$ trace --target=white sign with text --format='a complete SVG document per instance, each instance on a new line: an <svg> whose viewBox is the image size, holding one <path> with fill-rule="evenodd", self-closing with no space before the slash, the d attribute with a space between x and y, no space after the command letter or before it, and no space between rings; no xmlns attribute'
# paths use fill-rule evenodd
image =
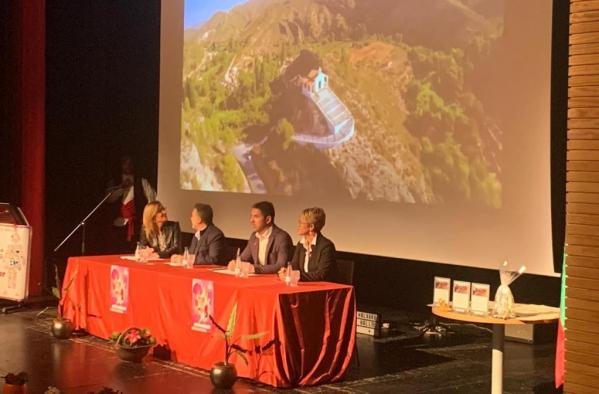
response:
<svg viewBox="0 0 599 394"><path fill-rule="evenodd" d="M470 298L470 293L471 283L463 281L454 281L453 288L453 300L452 307L454 311L461 312L466 312L469 310Z"/></svg>
<svg viewBox="0 0 599 394"><path fill-rule="evenodd" d="M490 286L487 284L476 283L472 283L471 290L471 300L470 309L473 314L482 315L488 315L488 307L490 291Z"/></svg>
<svg viewBox="0 0 599 394"><path fill-rule="evenodd" d="M450 294L451 282L451 278L438 277L434 277L434 285L433 304L436 306L449 306Z"/></svg>

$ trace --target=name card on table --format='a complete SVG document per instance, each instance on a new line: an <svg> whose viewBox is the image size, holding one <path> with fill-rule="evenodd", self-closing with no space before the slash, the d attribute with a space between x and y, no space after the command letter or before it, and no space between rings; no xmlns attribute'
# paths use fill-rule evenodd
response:
<svg viewBox="0 0 599 394"><path fill-rule="evenodd" d="M434 277L434 285L433 304L436 306L449 306L450 294L451 282L451 278L438 277Z"/></svg>
<svg viewBox="0 0 599 394"><path fill-rule="evenodd" d="M463 281L454 281L453 288L453 300L452 307L454 311L459 312L467 312L469 309L470 299L471 283Z"/></svg>
<svg viewBox="0 0 599 394"><path fill-rule="evenodd" d="M471 295L470 310L473 314L482 315L488 315L488 305L490 293L490 287L488 284L472 283L471 291Z"/></svg>

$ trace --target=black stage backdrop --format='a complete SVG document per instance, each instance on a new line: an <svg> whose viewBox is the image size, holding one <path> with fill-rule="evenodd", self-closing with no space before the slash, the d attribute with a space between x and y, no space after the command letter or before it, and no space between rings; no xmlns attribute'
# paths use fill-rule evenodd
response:
<svg viewBox="0 0 599 394"><path fill-rule="evenodd" d="M57 245L103 197L107 182L118 171L120 156L130 154L136 163L137 172L143 174L155 187L158 155L158 95L159 73L160 0L117 1L89 1L49 1L46 8L47 28L47 136L46 174L47 178L46 275L53 284L52 266L56 262L64 262L66 256L80 254L81 232L77 232L56 254L52 252ZM102 254L116 251L111 223L118 205L114 204L102 207L86 225L86 254Z"/></svg>

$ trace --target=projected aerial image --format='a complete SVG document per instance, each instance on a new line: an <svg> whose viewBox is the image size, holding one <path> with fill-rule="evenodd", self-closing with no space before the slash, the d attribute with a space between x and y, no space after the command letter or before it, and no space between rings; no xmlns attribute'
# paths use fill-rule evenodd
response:
<svg viewBox="0 0 599 394"><path fill-rule="evenodd" d="M182 189L296 196L322 194L365 200L427 204L466 202L496 208L502 206L501 159L503 131L477 89L487 74L503 32L504 1L494 0L279 0L221 1L186 0L182 79L183 89L180 158L180 184Z"/></svg>

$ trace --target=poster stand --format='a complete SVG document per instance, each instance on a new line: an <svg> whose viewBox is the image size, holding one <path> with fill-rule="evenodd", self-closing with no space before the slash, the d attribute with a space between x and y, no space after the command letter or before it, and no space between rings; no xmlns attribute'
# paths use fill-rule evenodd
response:
<svg viewBox="0 0 599 394"><path fill-rule="evenodd" d="M1 313L8 313L23 307L28 294L32 229L22 211L8 203L0 203L0 299L11 301L14 304L0 308Z"/></svg>

